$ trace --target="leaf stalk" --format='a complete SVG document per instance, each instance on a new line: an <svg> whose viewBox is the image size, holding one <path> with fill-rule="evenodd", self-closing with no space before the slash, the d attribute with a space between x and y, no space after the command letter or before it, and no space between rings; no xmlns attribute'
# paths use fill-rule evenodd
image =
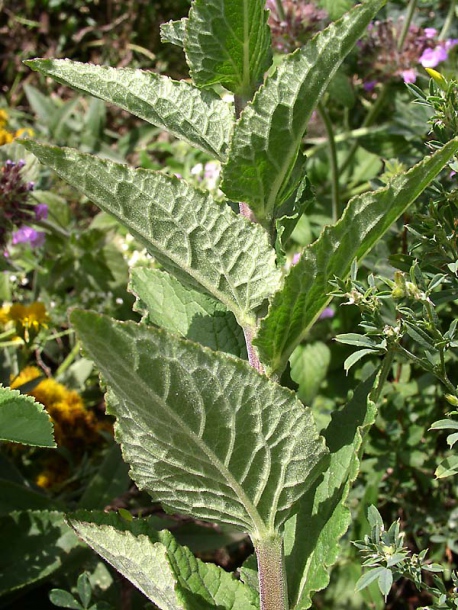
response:
<svg viewBox="0 0 458 610"><path fill-rule="evenodd" d="M255 548L257 557L260 592L260 606L261 610L288 610L289 606L288 602L287 583L282 538L278 533L277 535L264 539L255 542Z"/></svg>

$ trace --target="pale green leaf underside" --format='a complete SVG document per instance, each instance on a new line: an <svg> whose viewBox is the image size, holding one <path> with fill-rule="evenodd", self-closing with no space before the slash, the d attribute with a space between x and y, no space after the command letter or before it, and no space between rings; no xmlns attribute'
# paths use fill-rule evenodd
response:
<svg viewBox="0 0 458 610"><path fill-rule="evenodd" d="M221 160L225 159L225 152L232 131L234 112L230 105L213 92L203 91L184 81L175 81L165 76L137 69L125 68L114 68L76 62L70 60L36 59L25 62L30 68L54 79L55 81L119 106L138 117L166 130L178 138L184 140Z"/></svg>
<svg viewBox="0 0 458 610"><path fill-rule="evenodd" d="M184 40L187 22L187 18L182 18L182 19L161 24L160 28L161 42L166 43L170 43L180 47L184 47Z"/></svg>
<svg viewBox="0 0 458 610"><path fill-rule="evenodd" d="M267 25L267 13L264 0L195 0L191 7L185 33L185 50L191 76L198 86L207 86L219 83L239 96L250 96L257 84L261 82L265 70L269 67L271 59L270 40L270 30Z"/></svg>
<svg viewBox="0 0 458 610"><path fill-rule="evenodd" d="M80 511L71 516L69 522L82 539L134 584L152 601L162 609L209 610L213 608L227 609L240 608L248 610L255 610L258 606L256 597L249 588L221 568L213 564L207 564L195 558L189 549L180 545L168 531L155 531L147 520L135 519L129 523L115 513L92 513Z"/></svg>
<svg viewBox="0 0 458 610"><path fill-rule="evenodd" d="M274 215L274 208L282 204L282 194L295 163L301 142L312 112L341 63L385 0L370 0L351 11L340 20L319 34L305 47L286 57L275 72L258 91L252 101L244 110L239 121L235 126L227 163L223 171L222 189L231 200L248 202L260 222L269 221Z"/></svg>
<svg viewBox="0 0 458 610"><path fill-rule="evenodd" d="M131 270L129 289L138 299L133 309L143 314L142 321L154 324L168 331L215 350L230 353L241 358L247 359L245 340L242 329L238 324L233 314L226 309L221 303L204 294L183 285L171 275L157 269L144 267L136 267Z"/></svg>
<svg viewBox="0 0 458 610"><path fill-rule="evenodd" d="M22 140L23 145L37 156L40 161L54 170L64 179L104 210L113 215L138 238L168 271L220 301L233 313L242 326L252 323L252 310L258 306L278 288L281 274L276 268L274 253L262 228L234 213L228 206L214 201L210 195L193 188L184 181L158 172L132 168L69 149L53 147L28 140Z"/></svg>
<svg viewBox="0 0 458 610"><path fill-rule="evenodd" d="M10 442L15 442L34 446L45 447L56 447L53 435L53 426L50 418L42 405L36 402L33 397L22 394L18 391L10 388L5 388L0 386L0 440Z"/></svg>
<svg viewBox="0 0 458 610"><path fill-rule="evenodd" d="M214 352L151 327L129 323L121 323L93 313L76 311L70 316L86 351L96 363L110 390L108 398L110 410L117 418L116 433L133 478L139 486L172 510L206 520L233 524L258 539L275 531L288 516L292 505L306 490L324 466L325 447L317 433L311 414L291 392L260 375L244 361Z"/></svg>
<svg viewBox="0 0 458 610"><path fill-rule="evenodd" d="M342 278L347 277L354 259L361 259L415 200L458 150L458 139L451 141L441 149L415 166L407 172L394 178L387 187L358 196L350 201L342 217L335 225L325 228L318 240L306 248L298 264L292 268L281 291L275 295L267 317L263 319L256 341L263 361L273 370L282 370L293 350L300 342L329 301L329 281L336 276Z"/></svg>
<svg viewBox="0 0 458 610"><path fill-rule="evenodd" d="M350 511L345 504L350 487L358 474L359 464L359 455L364 434L375 419L376 410L374 404L367 398L374 384L374 375L356 388L353 398L342 410L335 413L324 434L331 453L331 461L322 479L316 481L312 488L299 502L298 512L285 525L285 550L290 606L293 610L304 610L311 606L311 596L313 592L321 590L329 583L329 568L337 559L339 551L339 541L346 531L350 522Z"/></svg>

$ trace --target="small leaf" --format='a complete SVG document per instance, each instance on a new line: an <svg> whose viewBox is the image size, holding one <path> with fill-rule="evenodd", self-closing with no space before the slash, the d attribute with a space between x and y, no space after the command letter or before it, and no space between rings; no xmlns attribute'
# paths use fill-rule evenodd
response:
<svg viewBox="0 0 458 610"><path fill-rule="evenodd" d="M119 106L136 116L168 131L179 138L224 161L226 147L230 138L233 122L233 111L229 105L213 92L200 90L185 81L175 81L167 77L153 72L127 68L114 68L76 62L66 59L62 60L50 59L35 59L24 62L31 68L54 79L55 81Z"/></svg>
<svg viewBox="0 0 458 610"><path fill-rule="evenodd" d="M378 577L378 585L381 592L385 599L385 603L393 583L393 578L392 571L385 567Z"/></svg>
<svg viewBox="0 0 458 610"><path fill-rule="evenodd" d="M359 361L366 356L370 355L374 355L380 353L376 350L372 349L363 349L355 352L345 359L344 364L344 369L348 375L348 371Z"/></svg>
<svg viewBox="0 0 458 610"><path fill-rule="evenodd" d="M18 391L0 386L0 440L11 442L15 442L35 446L52 448L56 446L53 436L53 426L50 418L42 405L36 401L33 397L22 394Z"/></svg>
<svg viewBox="0 0 458 610"><path fill-rule="evenodd" d="M384 527L383 520L378 510L374 505L370 505L367 510L367 517L369 524L371 528L379 528L379 531L383 531Z"/></svg>
<svg viewBox="0 0 458 610"><path fill-rule="evenodd" d="M190 9L185 38L185 51L192 79L199 86L205 87L218 83L239 96L249 99L256 87L262 80L264 74L271 62L271 53L270 30L267 25L267 13L264 0L194 0Z"/></svg>
<svg viewBox="0 0 458 610"><path fill-rule="evenodd" d="M458 421L450 419L443 419L437 421L433 423L429 429L430 430L449 429L453 429L458 430Z"/></svg>
<svg viewBox="0 0 458 610"><path fill-rule="evenodd" d="M440 479L452 476L458 473L458 456L455 455L445 459L439 465L435 470L435 474L436 478Z"/></svg>
<svg viewBox="0 0 458 610"><path fill-rule="evenodd" d="M77 610L83 610L83 606L76 600L72 594L67 591L60 589L52 589L49 594L49 598L52 603L56 606L64 608L69 608Z"/></svg>
<svg viewBox="0 0 458 610"><path fill-rule="evenodd" d="M356 591L360 591L367 587L374 581L379 578L379 577L386 568L380 566L366 572L357 582L355 587Z"/></svg>
<svg viewBox="0 0 458 610"><path fill-rule="evenodd" d="M77 590L83 606L86 608L88 607L92 596L92 589L90 581L87 573L83 572L78 578L77 583Z"/></svg>
<svg viewBox="0 0 458 610"><path fill-rule="evenodd" d="M335 340L341 343L367 348L377 348L377 345L374 340L367 336L354 333L346 333L344 334L340 334L335 337Z"/></svg>
<svg viewBox="0 0 458 610"><path fill-rule="evenodd" d="M171 510L201 519L232 524L258 538L276 532L288 516L296 500L308 489L325 465L326 447L316 431L312 415L291 392L260 375L247 363L178 338L155 328L133 323L120 323L98 314L74 310L70 318L88 354L97 364L110 390L108 396L109 411L117 417L116 432L125 459L131 466L131 475L139 486Z"/></svg>
<svg viewBox="0 0 458 610"><path fill-rule="evenodd" d="M236 317L241 326L254 324L253 309L260 305L280 285L281 273L276 268L274 251L269 244L267 235L261 227L236 214L226 205L216 202L210 195L192 187L182 180L149 170L131 168L69 149L53 147L25 139L22 144L37 156L40 161L53 169L62 177L104 210L112 214L142 242L167 271L223 303Z"/></svg>

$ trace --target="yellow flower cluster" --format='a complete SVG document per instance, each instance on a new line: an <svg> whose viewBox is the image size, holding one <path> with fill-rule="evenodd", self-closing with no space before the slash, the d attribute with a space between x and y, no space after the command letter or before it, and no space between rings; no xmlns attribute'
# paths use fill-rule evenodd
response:
<svg viewBox="0 0 458 610"><path fill-rule="evenodd" d="M25 134L26 135L33 136L34 134L33 130L29 128L22 128L13 132L6 129L8 121L8 114L5 109L0 109L0 146L11 143L15 139Z"/></svg>
<svg viewBox="0 0 458 610"><path fill-rule="evenodd" d="M53 422L55 437L58 447L65 447L71 451L73 457L77 459L90 445L101 441L99 430L111 430L111 425L106 422L100 422L92 411L86 409L81 397L76 391L70 390L60 383L51 378L46 378L38 383L28 394L44 405ZM36 479L36 483L43 488L49 488L65 480L67 473L67 467L58 456L53 455L48 461L46 466ZM34 366L28 366L12 381L11 388L17 388L42 376L40 369Z"/></svg>
<svg viewBox="0 0 458 610"><path fill-rule="evenodd" d="M0 324L5 325L9 322L18 323L20 324L25 328L37 331L42 327L47 327L49 320L45 305L40 302L34 302L29 305L25 305L18 303L0 308Z"/></svg>

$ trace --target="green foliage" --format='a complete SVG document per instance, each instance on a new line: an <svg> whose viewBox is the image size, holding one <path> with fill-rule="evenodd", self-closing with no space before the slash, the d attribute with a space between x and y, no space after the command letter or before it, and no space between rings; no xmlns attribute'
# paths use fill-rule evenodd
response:
<svg viewBox="0 0 458 610"><path fill-rule="evenodd" d="M32 397L20 394L20 392L9 388L4 388L0 386L0 440L21 443L29 445L44 447L57 447L53 437L53 427L49 417L45 411L44 407L35 401Z"/></svg>
<svg viewBox="0 0 458 610"><path fill-rule="evenodd" d="M453 454L430 460L416 447L423 442L432 450L435 437L428 430L455 426L434 410L434 379L443 384L452 401L458 397L456 381L448 370L457 341L452 302L456 299L455 196L441 170L453 166L458 144L454 131L455 83L434 74L429 96L411 88L433 112L434 154L424 157L421 141L425 124L384 135L381 151L408 157L386 163L384 174L371 185L382 165L369 125L389 97L386 90L374 104L369 90L365 103L373 106L360 134L350 130L350 111L357 98L334 99L336 91L350 88L346 74L355 45L385 2L370 0L351 8L352 3L320 3L341 18L282 61L272 60L268 15L261 0L194 0L188 18L162 26L162 39L184 48L192 81L177 81L155 73L46 59L29 60L28 65L43 75L95 97L88 119L77 120L80 151L24 139L21 146L104 211L76 237L50 224L49 252L65 251L51 274L47 266L40 284L51 302L52 281L63 295L60 316L69 305L81 305L70 314L73 360L80 344L100 372L109 414L115 418L115 435L138 491L124 499L128 485L127 468L117 447L109 447L98 465L82 459L78 475L62 484L55 497L39 495L8 464L3 509L7 514L14 499L39 521L56 515L56 534L42 543L56 561L25 566L21 577L4 589L10 591L55 575L62 557L53 550L67 532L61 503L101 512L78 512L67 519L76 534L161 609L216 608L306 609L312 605L312 596L329 585L329 570L338 560L346 531L361 539L367 529L359 505L377 501L377 485L385 505L391 502L389 469L398 468L400 486L430 490L432 461L439 479L456 470ZM256 553L242 567L239 580L219 566L196 559L175 519L132 518L145 510L147 494L166 511L214 524L221 541L249 537ZM377 585L384 597L401 575L420 585L424 551L410 557L395 525L384 535L381 518L371 510L371 535L362 544L371 551L370 572L359 581L359 589ZM109 141L100 100L108 101L168 133L151 144L151 127L137 129L119 148L132 154L135 170L88 133ZM127 263L109 240L127 232L146 253L142 265L131 269L129 286L141 321L118 321L136 315L96 301L98 293L120 287ZM56 104L32 89L28 96L56 144L70 143L80 97ZM97 608L88 576L82 574L75 590L54 589L50 600L63 607ZM363 333L355 333L355 309L317 324L332 296L343 296L361 309ZM93 368L86 359L71 365L64 359L57 372L86 388ZM393 227L413 209L410 247L399 252L392 242ZM222 165L221 192L196 178L213 160ZM316 106L326 130L329 160L320 141L303 140L314 126ZM394 361L422 369L428 381L393 375ZM362 277L365 271L387 262L389 250L395 278ZM17 353L15 374L32 354L33 340L25 353ZM83 269L62 286L57 280L65 269ZM12 326L6 328L8 357L14 347ZM85 271L96 295L84 297ZM441 604L448 598L443 583L435 582ZM120 514L102 512L115 499ZM334 135L331 122L341 120L341 134ZM419 388L429 388L419 410ZM412 483L404 468L407 464L416 475ZM54 199L55 211L62 213L63 201ZM443 526L437 538L451 539ZM120 291L123 305L134 301ZM373 152L358 150L358 141Z"/></svg>

